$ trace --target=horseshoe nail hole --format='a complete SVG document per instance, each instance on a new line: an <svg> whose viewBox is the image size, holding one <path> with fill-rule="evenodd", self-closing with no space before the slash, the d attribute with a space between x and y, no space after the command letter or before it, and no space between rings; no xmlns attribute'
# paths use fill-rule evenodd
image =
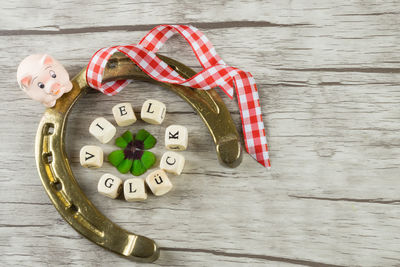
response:
<svg viewBox="0 0 400 267"><path fill-rule="evenodd" d="M46 123L44 127L44 134L47 135L52 135L54 132L54 124L52 123Z"/></svg>
<svg viewBox="0 0 400 267"><path fill-rule="evenodd" d="M78 211L78 207L76 205L72 204L71 204L69 208L73 213L77 213Z"/></svg>
<svg viewBox="0 0 400 267"><path fill-rule="evenodd" d="M62 189L62 183L58 181L57 181L53 183L53 187L54 187L56 191L61 191Z"/></svg>
<svg viewBox="0 0 400 267"><path fill-rule="evenodd" d="M107 65L108 68L112 69L117 67L117 63L113 61L110 61Z"/></svg>
<svg viewBox="0 0 400 267"><path fill-rule="evenodd" d="M47 152L49 153L44 153L42 157L44 158L42 159L46 162L45 163L49 164L53 161L53 157L51 152Z"/></svg>

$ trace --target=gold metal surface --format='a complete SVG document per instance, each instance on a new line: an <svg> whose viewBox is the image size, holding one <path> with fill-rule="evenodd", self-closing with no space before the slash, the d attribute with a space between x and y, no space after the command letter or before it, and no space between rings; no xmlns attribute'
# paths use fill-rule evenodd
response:
<svg viewBox="0 0 400 267"><path fill-rule="evenodd" d="M64 147L67 117L74 103L90 88L87 84L85 74L85 67L79 74L72 79L73 89L59 99L54 107L46 110L37 130L35 151L37 166L43 185L53 204L65 220L77 231L93 242L109 250L136 261L151 262L157 259L159 255L159 249L155 242L149 238L131 233L119 227L107 218L94 206L81 189L72 172ZM167 87L189 102L202 118L209 129L214 139L218 156L222 163L231 167L237 166L241 159L241 153L239 137L230 115L223 102L214 90L203 91L177 85L172 85L156 82L146 76L135 64L122 54L117 53L112 56L103 76L108 80L117 80L123 78L145 80ZM166 57L159 56L173 68L186 77L192 76L194 72L182 64Z"/></svg>

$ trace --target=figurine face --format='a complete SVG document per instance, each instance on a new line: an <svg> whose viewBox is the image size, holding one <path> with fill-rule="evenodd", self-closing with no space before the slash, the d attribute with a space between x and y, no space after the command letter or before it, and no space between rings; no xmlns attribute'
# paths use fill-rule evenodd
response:
<svg viewBox="0 0 400 267"><path fill-rule="evenodd" d="M64 93L69 92L72 88L72 84L69 79L69 75L63 66L57 61L50 56L45 54L30 55L20 63L17 73L17 79L20 86L31 98L40 102L47 107L53 107L55 104L57 99L61 97Z"/></svg>

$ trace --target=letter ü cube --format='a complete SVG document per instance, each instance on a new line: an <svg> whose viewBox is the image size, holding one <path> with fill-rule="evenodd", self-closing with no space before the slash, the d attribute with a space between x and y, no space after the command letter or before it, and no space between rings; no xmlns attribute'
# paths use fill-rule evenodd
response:
<svg viewBox="0 0 400 267"><path fill-rule="evenodd" d="M102 166L104 157L103 154L103 150L99 147L97 146L87 145L83 147L82 147L80 151L80 163L83 167L90 168L99 168Z"/></svg>
<svg viewBox="0 0 400 267"><path fill-rule="evenodd" d="M116 123L120 126L128 126L136 122L136 117L131 104L129 103L121 103L116 105L112 108L112 110Z"/></svg>
<svg viewBox="0 0 400 267"><path fill-rule="evenodd" d="M176 151L186 150L188 143L188 132L186 127L179 125L171 125L166 129L165 136L165 145L167 149L172 150L178 150Z"/></svg>
<svg viewBox="0 0 400 267"><path fill-rule="evenodd" d="M162 170L156 170L149 174L146 178L146 182L150 189L152 191L154 195L159 196L163 195L169 192L172 188L172 184L169 179L166 173Z"/></svg>
<svg viewBox="0 0 400 267"><path fill-rule="evenodd" d="M141 119L151 124L161 124L165 118L166 108L165 104L159 101L151 99L145 101L142 107L141 112Z"/></svg>
<svg viewBox="0 0 400 267"><path fill-rule="evenodd" d="M109 121L102 117L99 117L94 120L91 124L89 128L89 132L102 143L104 144L109 142L114 136L116 132L116 129Z"/></svg>
<svg viewBox="0 0 400 267"><path fill-rule="evenodd" d="M122 187L122 180L119 178L111 174L105 173L100 179L98 183L98 192L101 194L111 198L114 199L118 197L121 191Z"/></svg>

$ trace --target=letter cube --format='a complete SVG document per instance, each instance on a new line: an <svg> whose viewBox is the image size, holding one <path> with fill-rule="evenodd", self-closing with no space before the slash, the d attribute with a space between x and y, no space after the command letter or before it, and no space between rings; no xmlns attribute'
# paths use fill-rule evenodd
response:
<svg viewBox="0 0 400 267"><path fill-rule="evenodd" d="M151 99L145 101L142 107L141 112L141 119L151 124L161 124L165 118L166 108L165 104L159 101Z"/></svg>
<svg viewBox="0 0 400 267"><path fill-rule="evenodd" d="M122 187L122 180L114 175L108 173L103 175L100 179L98 183L98 192L101 194L114 199L118 197L121 191Z"/></svg>
<svg viewBox="0 0 400 267"><path fill-rule="evenodd" d="M183 169L185 162L185 157L175 152L170 151L166 151L163 155L160 162L160 168L167 172L172 173L178 175L180 175Z"/></svg>
<svg viewBox="0 0 400 267"><path fill-rule="evenodd" d="M186 150L188 143L188 132L186 127L179 125L171 125L166 129L165 136L165 145L167 149L174 150Z"/></svg>
<svg viewBox="0 0 400 267"><path fill-rule="evenodd" d="M112 109L113 115L118 126L128 126L136 122L136 117L131 104L129 103L122 103L115 105Z"/></svg>
<svg viewBox="0 0 400 267"><path fill-rule="evenodd" d="M169 192L172 188L172 184L169 179L166 173L162 170L156 170L149 174L146 178L146 182L150 189L152 191L154 195L159 196L163 195Z"/></svg>
<svg viewBox="0 0 400 267"><path fill-rule="evenodd" d="M145 184L143 179L139 178L133 178L125 180L124 185L124 194L125 200L129 202L146 200L147 198L147 194L145 190Z"/></svg>
<svg viewBox="0 0 400 267"><path fill-rule="evenodd" d="M83 147L82 147L80 151L80 163L83 167L90 168L99 168L102 166L104 157L103 154L103 150L99 147L97 146L87 145Z"/></svg>
<svg viewBox="0 0 400 267"><path fill-rule="evenodd" d="M116 132L116 129L109 121L102 117L99 117L94 120L91 124L89 128L89 132L102 143L104 144L109 142L114 136Z"/></svg>

